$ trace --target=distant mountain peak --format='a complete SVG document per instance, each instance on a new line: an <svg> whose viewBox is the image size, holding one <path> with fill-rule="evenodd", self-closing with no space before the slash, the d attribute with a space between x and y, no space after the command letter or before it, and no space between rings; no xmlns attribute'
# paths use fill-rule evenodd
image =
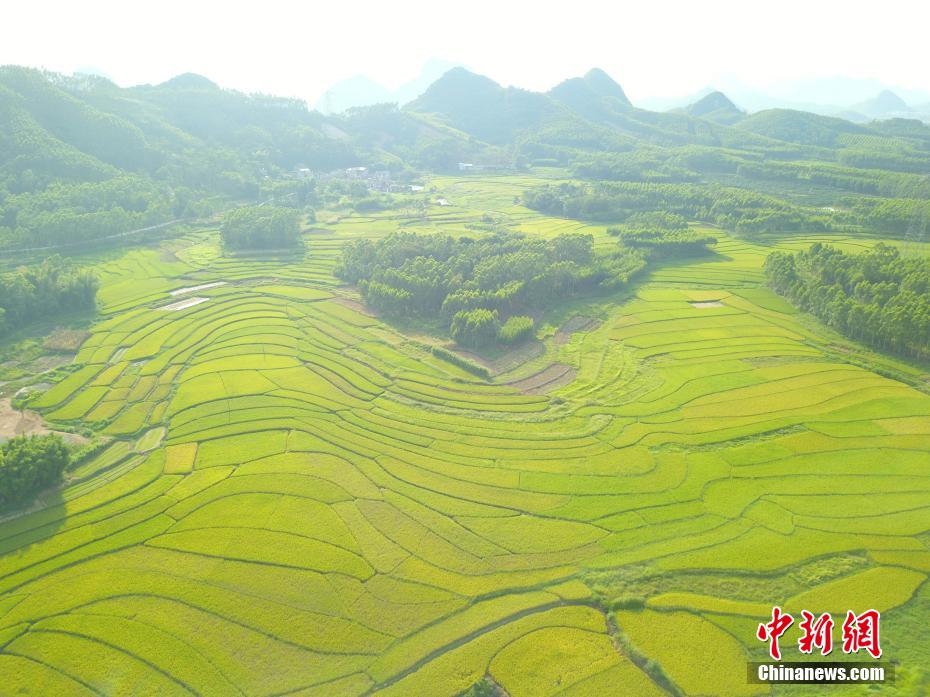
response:
<svg viewBox="0 0 930 697"><path fill-rule="evenodd" d="M457 67L448 71L431 85L422 95L405 107L415 112L437 114L454 127L489 143L501 143L513 138L516 133L528 128L534 128L562 113L562 108L546 95L514 87L504 87L488 77L474 73L464 68Z"/></svg>
<svg viewBox="0 0 930 697"><path fill-rule="evenodd" d="M584 75L583 79L590 89L600 96L616 98L627 104L631 104L622 88L610 75L600 68L593 68Z"/></svg>
<svg viewBox="0 0 930 697"><path fill-rule="evenodd" d="M462 99L476 98L480 95L495 94L504 90L500 85L490 78L473 72L463 67L454 67L447 71L430 85L412 104L421 106L430 105L435 109L442 105L443 100L450 100L456 104Z"/></svg>
<svg viewBox="0 0 930 697"><path fill-rule="evenodd" d="M457 66L448 70L439 78L435 81L434 85L439 83L464 84L482 85L499 87L500 85L489 77L473 72L462 66Z"/></svg>
<svg viewBox="0 0 930 697"><path fill-rule="evenodd" d="M851 107L851 110L861 113L870 118L881 118L894 115L898 115L912 111L911 107L899 96L890 90L884 89L877 94L874 98L864 101Z"/></svg>
<svg viewBox="0 0 930 697"><path fill-rule="evenodd" d="M458 64L437 58L431 58L424 63L419 75L392 90L364 75L358 75L333 84L316 101L316 109L327 114L340 113L354 107L362 107L382 103L395 103L401 106L411 102L424 93L429 86Z"/></svg>
<svg viewBox="0 0 930 697"><path fill-rule="evenodd" d="M715 111L724 109L729 110L738 110L735 104L721 91L712 91L688 107L687 110L691 115L700 116Z"/></svg>
<svg viewBox="0 0 930 697"><path fill-rule="evenodd" d="M876 101L888 106L899 108L905 111L911 107L898 95L890 90L886 89L880 92L875 99Z"/></svg>
<svg viewBox="0 0 930 697"><path fill-rule="evenodd" d="M736 106L723 92L716 90L707 94L692 104L684 108L683 112L690 116L701 118L723 124L730 125L745 117L745 113Z"/></svg>
<svg viewBox="0 0 930 697"><path fill-rule="evenodd" d="M392 93L380 84L363 75L357 75L344 80L328 89L319 99L316 104L316 109L325 114L338 113L354 107L365 106L392 101Z"/></svg>
<svg viewBox="0 0 930 697"><path fill-rule="evenodd" d="M159 87L169 87L191 89L219 89L218 85L209 79L199 74L187 72L176 76L160 84Z"/></svg>
<svg viewBox="0 0 930 697"><path fill-rule="evenodd" d="M398 104L403 105L413 101L427 90L429 86L451 69L462 66L456 63L437 58L430 58L423 66L419 75L403 84L394 91L394 95Z"/></svg>
<svg viewBox="0 0 930 697"><path fill-rule="evenodd" d="M584 76L566 79L551 89L547 95L556 101L593 119L611 118L618 111L626 112L632 105L620 85L601 69L595 68L588 71Z"/></svg>

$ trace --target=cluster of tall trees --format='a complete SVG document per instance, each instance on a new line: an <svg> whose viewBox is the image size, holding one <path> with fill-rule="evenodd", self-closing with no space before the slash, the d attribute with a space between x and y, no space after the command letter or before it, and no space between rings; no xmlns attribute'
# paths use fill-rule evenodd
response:
<svg viewBox="0 0 930 697"><path fill-rule="evenodd" d="M676 183L700 181L701 177L697 168L669 150L647 146L643 146L623 151L610 150L595 155L577 154L572 164L572 170L575 175L586 180L636 181L663 183Z"/></svg>
<svg viewBox="0 0 930 697"><path fill-rule="evenodd" d="M221 236L224 244L229 250L272 250L296 247L300 241L300 214L296 209L268 206L239 207L225 214L221 227Z"/></svg>
<svg viewBox="0 0 930 697"><path fill-rule="evenodd" d="M567 298L599 288L620 288L645 267L645 254L639 250L620 248L611 254L595 255L591 235L565 234L549 239L533 239L511 232L497 232L477 238L398 232L378 241L360 240L346 244L336 275L351 283L357 283L366 302L379 311L396 316L443 317L455 341L470 346L484 346L497 341L516 342L532 333L531 311L544 309Z"/></svg>
<svg viewBox="0 0 930 697"><path fill-rule="evenodd" d="M71 460L70 452L60 436L49 433L49 435L19 436L0 444L0 506L20 504L31 494L58 481Z"/></svg>
<svg viewBox="0 0 930 697"><path fill-rule="evenodd" d="M478 348L491 345L496 341L501 328L498 311L479 307L471 310L457 312L452 317L450 332L451 337L458 343L464 346Z"/></svg>
<svg viewBox="0 0 930 697"><path fill-rule="evenodd" d="M930 200L908 199L877 199L862 197L853 202L853 211L862 221L865 226L879 233L921 241L930 241Z"/></svg>
<svg viewBox="0 0 930 697"><path fill-rule="evenodd" d="M674 257L693 256L707 253L709 247L717 243L717 239L712 235L691 229L685 218L672 213L658 212L632 214L623 225L608 228L607 233L617 237L624 246L647 250L653 257Z"/></svg>
<svg viewBox="0 0 930 697"><path fill-rule="evenodd" d="M67 245L113 236L190 215L196 212L196 205L180 192L176 192L173 200L163 188L137 176L123 176L101 181L88 181L77 183L57 181L38 191L34 186L24 184L22 193L5 193L0 188L0 247L26 248Z"/></svg>
<svg viewBox="0 0 930 697"><path fill-rule="evenodd" d="M0 274L0 336L41 317L51 317L64 312L82 311L94 308L99 281L91 272L54 255L37 265L20 267L11 272Z"/></svg>
<svg viewBox="0 0 930 697"><path fill-rule="evenodd" d="M869 251L857 254L846 253L832 246L816 243L807 250L796 253L778 252L770 254L765 262L765 272L770 286L801 309L810 312L838 331L877 348L916 358L930 359L930 259L915 257L903 257L895 247L880 243Z"/></svg>
<svg viewBox="0 0 930 697"><path fill-rule="evenodd" d="M846 192L895 197L930 198L930 181L924 176L912 173L905 173L847 167L828 162L782 162L768 159L741 163L735 173L750 184L756 181L780 181L828 188Z"/></svg>
<svg viewBox="0 0 930 697"><path fill-rule="evenodd" d="M514 315L509 318L501 325L497 335L498 340L505 344L514 344L519 342L532 335L535 327L534 319L530 316L518 315Z"/></svg>

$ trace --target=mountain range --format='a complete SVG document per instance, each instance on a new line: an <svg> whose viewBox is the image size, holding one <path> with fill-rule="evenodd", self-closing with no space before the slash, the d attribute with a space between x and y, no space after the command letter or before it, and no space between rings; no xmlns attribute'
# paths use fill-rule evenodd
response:
<svg viewBox="0 0 930 697"><path fill-rule="evenodd" d="M930 93L885 85L879 81L838 76L805 80L773 86L770 94L760 91L732 78L724 79L720 88L708 87L690 95L679 97L652 97L636 101L636 105L649 111L679 111L688 109L712 94L722 94L737 110L750 113L775 108L783 108L841 117L861 124L872 120L897 117L916 118L930 122ZM452 67L463 67L443 60L432 59L426 63L419 76L392 91L362 74L333 84L317 101L314 107L320 112L330 114L340 113L350 108L385 103L394 103L403 106L415 99ZM717 115L725 121L734 119L732 112L729 116ZM708 108L705 103L699 110Z"/></svg>
<svg viewBox="0 0 930 697"><path fill-rule="evenodd" d="M770 93L763 92L735 79L725 79L716 87L707 87L694 94L679 97L649 98L638 101L638 105L644 108L661 111L684 108L713 92L722 92L742 109L750 113L775 108L783 108L841 117L861 124L874 119L904 117L930 121L930 93L889 86L875 80L835 77L807 80L773 87Z"/></svg>
<svg viewBox="0 0 930 697"><path fill-rule="evenodd" d="M879 139L907 134L923 141L930 130L913 120L918 112L889 90L850 107L867 118L902 117L868 124L799 110L771 109L753 112L721 91L712 91L687 104L664 111L645 110L632 103L619 83L597 67L541 93L502 85L485 76L436 62L427 66L419 79L392 93L409 100L403 108L387 105L350 110L347 114L326 116L297 100L246 94L220 88L205 76L183 74L161 84L122 88L98 75L65 76L12 66L0 67L0 178L29 171L31 177L71 171L102 175L115 168L158 177L181 165L199 172L227 151L251 171L304 166L321 169L394 158L441 169L454 160L503 148L527 158L575 161L577 152L591 152L599 156L649 147L675 148L693 146L766 151L801 157L798 147L863 148L849 140L854 133ZM221 166L207 178L228 177L237 167ZM895 144L888 142L888 153L900 151ZM423 87L438 70L442 75ZM808 153L824 160L826 153Z"/></svg>
<svg viewBox="0 0 930 697"><path fill-rule="evenodd" d="M327 171L360 165L397 172L458 170L459 163L510 169L536 165L561 167L582 178L646 182L734 181L752 186L763 181L809 188L813 183L840 191L908 196L925 187L923 174L930 170L930 130L901 99L888 92L856 105L866 115L905 114L866 123L794 109L747 110L719 90L667 112L639 108L607 73L596 68L541 93L507 86L458 66L446 71L403 107L383 103L332 115L310 110L303 101L228 91L201 75L183 74L161 84L122 88L97 75L67 76L14 66L0 67L0 246L113 233L196 213L227 201L258 200L279 185L289 186L298 170Z"/></svg>

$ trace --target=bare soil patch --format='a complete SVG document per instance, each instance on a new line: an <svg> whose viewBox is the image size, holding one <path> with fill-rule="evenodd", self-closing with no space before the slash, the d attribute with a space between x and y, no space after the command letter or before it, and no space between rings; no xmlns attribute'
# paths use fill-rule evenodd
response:
<svg viewBox="0 0 930 697"><path fill-rule="evenodd" d="M72 362L75 356L73 353L60 353L60 354L40 356L29 363L25 366L27 370L34 374L40 374L68 364Z"/></svg>
<svg viewBox="0 0 930 697"><path fill-rule="evenodd" d="M574 333L589 331L599 326L600 322L596 319L580 316L573 316L557 331L554 337L554 344L561 345L568 343Z"/></svg>
<svg viewBox="0 0 930 697"><path fill-rule="evenodd" d="M85 340L90 336L90 332L76 329L57 328L44 340L43 347L47 350L58 352L68 352L73 353L77 351Z"/></svg>
<svg viewBox="0 0 930 697"><path fill-rule="evenodd" d="M351 309L367 316L373 317L377 316L369 308L360 301L341 296L336 296L330 299L331 301Z"/></svg>
<svg viewBox="0 0 930 697"><path fill-rule="evenodd" d="M712 308L719 307L724 307L724 303L717 300L712 300L710 301L694 301L690 302L690 305L695 308L702 309Z"/></svg>
<svg viewBox="0 0 930 697"><path fill-rule="evenodd" d="M8 439L20 435L36 433L41 434L50 432L45 426L41 416L34 412L27 410L21 412L13 408L10 398L0 399L0 439Z"/></svg>
<svg viewBox="0 0 930 697"><path fill-rule="evenodd" d="M534 395L545 394L567 384L573 380L577 371L571 366L554 362L542 370L525 378L507 383L525 393Z"/></svg>
<svg viewBox="0 0 930 697"><path fill-rule="evenodd" d="M49 429L40 415L35 412L28 410L19 411L12 406L10 398L0 399L0 442L21 435L42 435L50 433L58 433L67 441L74 444L83 444L87 442L86 438L75 434L53 431Z"/></svg>

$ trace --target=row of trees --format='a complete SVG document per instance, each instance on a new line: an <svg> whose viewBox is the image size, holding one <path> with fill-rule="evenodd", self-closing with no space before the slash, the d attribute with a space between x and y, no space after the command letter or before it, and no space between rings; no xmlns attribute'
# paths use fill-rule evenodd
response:
<svg viewBox="0 0 930 697"><path fill-rule="evenodd" d="M839 163L830 161L822 152L816 160L808 153L768 149L758 152L691 145L674 148L661 148L641 143L625 152L612 151L595 155L578 155L572 168L574 174L581 179L637 182L674 183L700 182L726 175L740 180L740 186L762 189L772 189L770 182L784 182L802 186L891 197L930 198L930 182L922 173L926 168L926 155L921 151L903 156L885 149L866 154L862 151L841 150L838 155ZM792 157L796 161L785 161L783 157Z"/></svg>
<svg viewBox="0 0 930 697"><path fill-rule="evenodd" d="M300 241L300 214L296 209L267 206L254 206L234 209L225 215L221 227L221 234L224 245L231 250L270 250L296 247Z"/></svg>
<svg viewBox="0 0 930 697"><path fill-rule="evenodd" d="M914 175L877 172L867 172L844 188L851 191L862 190L887 195L900 192L908 198L839 197L833 208L816 208L797 205L778 197L746 189L694 183L616 182L550 184L527 190L523 195L523 201L528 207L554 216L625 223L634 226L640 224L640 218L676 216L689 220L706 222L740 232L751 233L839 230L862 228L896 236L929 235L930 229L930 186L923 177L916 183ZM782 168L791 174L785 178L801 178L803 172L808 172L810 181L833 179L837 187L846 169L812 164L807 171L797 164L766 165L773 171Z"/></svg>
<svg viewBox="0 0 930 697"><path fill-rule="evenodd" d="M0 445L0 506L17 505L23 503L26 497L35 492L58 482L71 459L70 452L60 436L51 434L36 436L22 436L11 439Z"/></svg>
<svg viewBox="0 0 930 697"><path fill-rule="evenodd" d="M878 232L893 236L902 236L921 241L930 241L930 200L906 199L880 199L858 198L853 203L853 212L862 222L867 227Z"/></svg>
<svg viewBox="0 0 930 697"><path fill-rule="evenodd" d="M12 272L0 274L0 335L40 318L46 318L65 312L83 311L94 308L99 281L90 271L76 266L56 255L47 259L38 265L21 267Z"/></svg>
<svg viewBox="0 0 930 697"><path fill-rule="evenodd" d="M830 246L816 243L807 250L796 253L777 252L769 255L765 264L765 272L770 286L801 309L812 313L838 331L880 349L918 358L930 359L930 259L902 257L896 248L882 244L865 253L849 254Z"/></svg>
<svg viewBox="0 0 930 697"><path fill-rule="evenodd" d="M827 230L841 221L835 214L801 207L775 197L746 189L708 184L685 183L602 182L594 184L563 183L532 188L523 193L523 201L526 206L550 215L580 219L622 222L639 213L672 213L690 220L705 222L746 233Z"/></svg>
<svg viewBox="0 0 930 697"><path fill-rule="evenodd" d="M443 317L454 339L466 345L481 346L499 341L509 343L524 339L532 333L532 321L528 316L529 310L542 310L567 298L599 288L612 289L621 287L645 267L645 254L639 250L620 248L611 254L594 255L592 236L573 234L560 235L551 239L531 239L514 233L498 232L477 239L398 232L378 241L360 240L347 244L336 272L339 277L358 286L367 303L388 315L430 318Z"/></svg>
<svg viewBox="0 0 930 697"><path fill-rule="evenodd" d="M798 183L809 186L814 185L844 191L882 196L896 196L914 198L930 198L930 181L924 175L847 167L827 162L781 162L770 160L763 161L740 164L736 172L739 177L749 181L780 181Z"/></svg>

